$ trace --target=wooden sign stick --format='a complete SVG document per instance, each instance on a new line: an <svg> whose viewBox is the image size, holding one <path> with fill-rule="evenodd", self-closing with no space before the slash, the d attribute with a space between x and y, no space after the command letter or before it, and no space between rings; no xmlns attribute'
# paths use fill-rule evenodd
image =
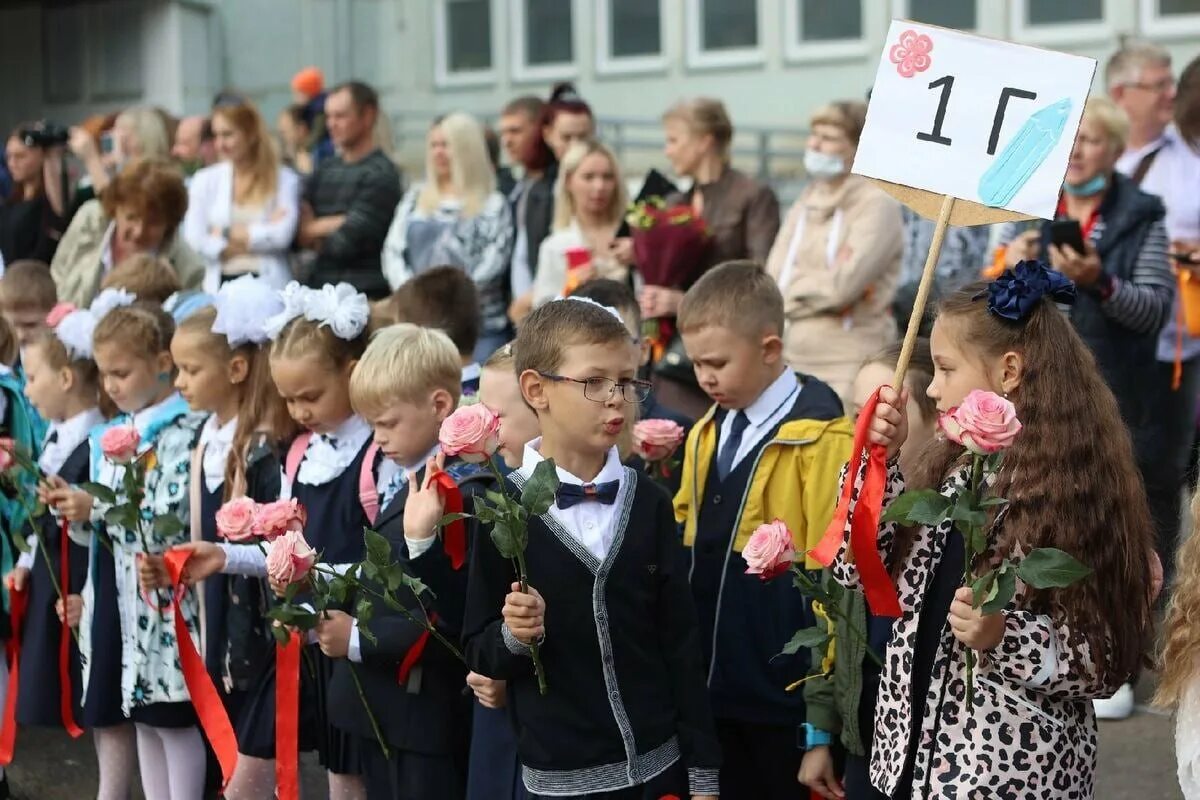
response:
<svg viewBox="0 0 1200 800"><path fill-rule="evenodd" d="M902 389L904 380L919 333L920 325L934 282L937 264L955 204L955 197L946 194L943 200L914 302L901 352L898 359L892 385L898 393Z"/></svg>

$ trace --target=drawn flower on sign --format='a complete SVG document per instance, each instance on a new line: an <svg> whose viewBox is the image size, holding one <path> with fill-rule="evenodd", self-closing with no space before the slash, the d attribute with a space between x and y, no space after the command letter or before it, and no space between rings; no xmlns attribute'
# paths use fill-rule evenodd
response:
<svg viewBox="0 0 1200 800"><path fill-rule="evenodd" d="M930 37L912 30L907 30L900 35L898 43L892 46L889 51L889 58L891 62L897 65L897 73L904 78L911 78L917 73L929 69L932 64L932 60L929 54L933 48L933 43Z"/></svg>

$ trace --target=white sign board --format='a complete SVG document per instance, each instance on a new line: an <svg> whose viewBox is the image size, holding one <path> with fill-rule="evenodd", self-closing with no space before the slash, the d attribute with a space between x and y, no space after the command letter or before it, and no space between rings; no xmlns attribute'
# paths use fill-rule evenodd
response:
<svg viewBox="0 0 1200 800"><path fill-rule="evenodd" d="M1072 147L1097 64L1094 59L1039 49L902 20L893 20L872 90L867 117L853 169L858 174L1036 217L1053 217Z"/></svg>

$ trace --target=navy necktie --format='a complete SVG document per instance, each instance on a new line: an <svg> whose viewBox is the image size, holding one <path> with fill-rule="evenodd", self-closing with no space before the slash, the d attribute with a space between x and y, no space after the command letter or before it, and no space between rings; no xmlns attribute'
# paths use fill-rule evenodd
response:
<svg viewBox="0 0 1200 800"><path fill-rule="evenodd" d="M720 449L717 462L718 474L720 480L724 481L732 470L736 455L741 445L743 435L750 422L743 411L738 410L734 415L729 435Z"/></svg>
<svg viewBox="0 0 1200 800"><path fill-rule="evenodd" d="M606 483L581 485L566 483L560 483L555 496L556 505L561 509L565 510L583 502L593 501L608 505L614 504L620 485L619 481L614 480Z"/></svg>

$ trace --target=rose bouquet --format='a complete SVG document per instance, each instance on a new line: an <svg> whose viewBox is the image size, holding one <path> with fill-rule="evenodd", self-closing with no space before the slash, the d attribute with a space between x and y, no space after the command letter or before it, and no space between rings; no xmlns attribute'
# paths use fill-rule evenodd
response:
<svg viewBox="0 0 1200 800"><path fill-rule="evenodd" d="M818 616L826 618L827 624L799 630L783 648L782 655L792 655L806 648L818 649L830 647L834 637L834 621L839 619L845 622L848 629L863 646L866 653L877 665L882 666L880 658L869 646L864 632L842 614L842 599L846 590L827 574L817 580L795 563L796 551L792 533L781 519L758 527L745 546L742 555L747 565L746 574L758 575L762 581L769 581L791 571L794 587L813 600ZM830 673L832 667L832 658L823 659L821 672L809 677ZM805 678L788 685L787 690L792 691L809 678Z"/></svg>
<svg viewBox="0 0 1200 800"><path fill-rule="evenodd" d="M453 525L468 517L473 517L492 527L491 538L499 553L513 562L522 593L528 591L528 577L525 559L529 519L546 513L553 504L558 484L555 463L549 458L538 463L516 499L504 490L505 481L492 459L499 445L500 420L485 405L478 404L458 409L443 422L439 436L442 452L448 456L455 456L472 463L487 463L497 479L499 490L487 492L485 498L477 498L471 515L458 512L447 514L442 520L443 527ZM547 685L537 642L530 645L540 693L546 694Z"/></svg>
<svg viewBox="0 0 1200 800"><path fill-rule="evenodd" d="M1024 554L1019 563L1006 559L992 559L988 569L977 570L975 565L989 553L988 529L1003 516L1007 499L989 494L989 486L999 473L1004 454L1019 434L1022 427L1012 403L990 391L974 390L966 397L962 404L940 417L938 424L941 434L951 442L962 446L971 459L970 476L966 485L947 496L934 489L904 492L891 503L881 520L911 525L937 526L950 519L963 537L965 550L963 585L972 588L974 607L986 614L1000 613L1015 596L1017 577L1034 589L1066 587L1087 576L1092 571L1066 552L1053 548L1035 548ZM969 709L973 701L974 650L968 647L966 651L966 702Z"/></svg>

